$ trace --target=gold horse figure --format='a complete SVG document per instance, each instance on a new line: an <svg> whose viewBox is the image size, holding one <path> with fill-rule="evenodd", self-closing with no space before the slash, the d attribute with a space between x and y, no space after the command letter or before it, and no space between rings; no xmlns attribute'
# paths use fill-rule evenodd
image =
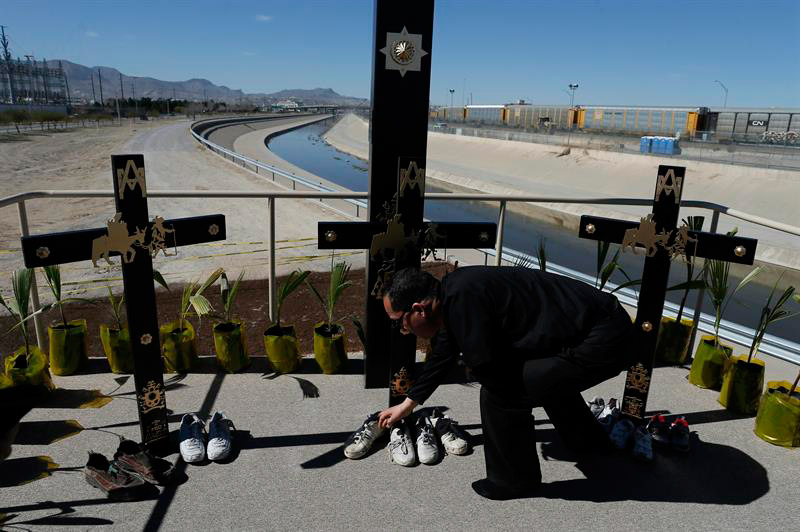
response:
<svg viewBox="0 0 800 532"><path fill-rule="evenodd" d="M670 234L665 232L656 233L656 225L652 214L649 214L645 217L640 219L640 224L638 228L632 228L625 231L622 243L622 251L624 252L627 247L630 247L634 254L638 254L635 246L640 245L646 248L646 256L651 257L656 254L658 245L664 247L667 245Z"/></svg>
<svg viewBox="0 0 800 532"><path fill-rule="evenodd" d="M145 230L137 228L136 232L132 235L128 234L126 223L122 222L119 213L113 219L108 221L108 235L101 236L93 240L92 245L92 262L94 267L97 267L97 260L103 258L110 265L112 264L109 258L110 253L115 251L120 253L124 263L129 263L134 259L136 252L133 246L143 244L145 240Z"/></svg>

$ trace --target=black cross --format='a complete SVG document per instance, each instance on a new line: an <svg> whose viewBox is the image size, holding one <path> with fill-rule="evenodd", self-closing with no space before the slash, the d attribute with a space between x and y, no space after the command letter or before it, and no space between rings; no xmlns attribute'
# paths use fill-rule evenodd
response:
<svg viewBox="0 0 800 532"><path fill-rule="evenodd" d="M152 255L182 246L226 239L225 218L222 214L169 220L158 218L151 222L148 215L144 160L143 155L112 155L112 165L115 200L117 213L107 228L101 228L23 237L22 246L25 265L30 268L88 260L106 260L109 255L123 255L122 270L129 329L135 365L134 376L142 442L151 447L165 443L168 435L167 415L159 337L159 327L153 278Z"/></svg>
<svg viewBox="0 0 800 532"><path fill-rule="evenodd" d="M665 300L671 258L683 255L743 264L753 264L757 243L755 239L711 233L690 231L684 226L678 229L677 224L682 190L685 185L685 167L659 165L652 214L648 215L638 223L585 215L581 217L579 237L621 244L624 252L628 247L636 254L638 248L645 248L645 259L635 325L635 345L637 358L628 370L621 412L637 421L643 418L650 386L657 338Z"/></svg>
<svg viewBox="0 0 800 532"><path fill-rule="evenodd" d="M416 338L412 335L402 335L397 327L392 327L382 303L383 284L393 272L406 267L419 267L421 250L440 247L487 248L495 246L496 225L489 223L427 223L423 221L432 34L434 5L432 0L407 3L380 0L375 3L370 151L368 222L320 222L318 226L319 249L368 249L365 324L366 328L365 387L373 388L390 387L390 405L401 402L411 382L416 350Z"/></svg>

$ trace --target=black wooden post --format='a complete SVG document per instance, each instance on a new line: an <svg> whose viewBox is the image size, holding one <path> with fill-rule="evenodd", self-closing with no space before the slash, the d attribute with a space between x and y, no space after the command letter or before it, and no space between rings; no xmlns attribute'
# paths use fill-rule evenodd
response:
<svg viewBox="0 0 800 532"><path fill-rule="evenodd" d="M153 275L152 255L179 246L225 239L225 219L223 215L215 215L169 220L158 218L149 222L147 203L144 158L140 155L112 155L112 165L115 200L117 213L105 228L22 237L22 246L25 265L30 268L88 260L95 261L122 254L122 268L127 315L135 366L134 377L142 442L151 447L165 443L169 432L166 413L166 406Z"/></svg>
<svg viewBox="0 0 800 532"><path fill-rule="evenodd" d="M412 335L404 336L392 325L382 305L383 284L397 270L407 267L419 267L421 248L493 247L496 236L496 224L423 223L427 136L434 1L426 0L410 3L376 0L375 7L370 135L368 222L340 223L321 222L318 226L319 249L368 249L367 266L365 324L366 328L365 387L370 388L390 387L389 405L401 402L411 382L416 350L416 338Z"/></svg>
<svg viewBox="0 0 800 532"><path fill-rule="evenodd" d="M652 213L637 223L592 216L581 216L579 237L621 244L624 252L628 247L636 254L639 247L645 248L646 255L635 323L635 342L637 358L628 370L621 412L629 417L638 420L643 418L650 386L657 338L664 306L671 258L682 255L721 260L743 264L753 264L757 241L749 238L691 231L685 227L677 228L681 196L684 185L685 167L659 165Z"/></svg>

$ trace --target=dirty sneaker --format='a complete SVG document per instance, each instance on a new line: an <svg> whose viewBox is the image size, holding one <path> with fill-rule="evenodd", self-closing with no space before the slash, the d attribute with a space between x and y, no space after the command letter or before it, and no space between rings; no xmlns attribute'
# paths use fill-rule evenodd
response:
<svg viewBox="0 0 800 532"><path fill-rule="evenodd" d="M84 469L84 479L91 485L106 493L109 499L116 501L129 501L142 499L157 493L154 487L148 485L141 479L120 470L114 462L109 462L106 457L98 453L90 452L88 461Z"/></svg>
<svg viewBox="0 0 800 532"><path fill-rule="evenodd" d="M661 446L668 447L670 444L670 436L669 427L663 415L653 415L649 421L646 428L651 435L654 444Z"/></svg>
<svg viewBox="0 0 800 532"><path fill-rule="evenodd" d="M671 424L669 432L670 440L670 447L675 450L682 452L688 452L689 448L690 432L687 420L683 417L680 417Z"/></svg>
<svg viewBox="0 0 800 532"><path fill-rule="evenodd" d="M653 453L652 446L653 440L652 436L644 426L638 426L633 433L633 448L632 453L635 458L644 461L653 461Z"/></svg>
<svg viewBox="0 0 800 532"><path fill-rule="evenodd" d="M426 415L418 418L416 425L416 429L417 437L416 441L417 449L417 454L421 463L428 465L435 463L439 457L439 449L431 420Z"/></svg>
<svg viewBox="0 0 800 532"><path fill-rule="evenodd" d="M629 419L620 419L613 427L609 436L610 441L615 448L619 450L623 450L627 447L632 436L635 430L634 424Z"/></svg>
<svg viewBox="0 0 800 532"><path fill-rule="evenodd" d="M617 405L617 398L610 398L608 402L599 416L598 420L606 431L607 435L611 433L613 427L619 419L620 411Z"/></svg>
<svg viewBox="0 0 800 532"><path fill-rule="evenodd" d="M348 438L345 443L344 454L348 459L357 459L361 458L367 454L371 448L375 440L385 433L385 429L380 427L378 423L378 411L368 417L364 422L361 427Z"/></svg>
<svg viewBox="0 0 800 532"><path fill-rule="evenodd" d="M232 446L234 425L231 420L226 417L224 413L220 412L216 412L209 423L207 453L209 460L216 461L224 460L229 456Z"/></svg>
<svg viewBox="0 0 800 532"><path fill-rule="evenodd" d="M187 413L182 418L179 434L180 442L179 447L181 456L185 462L190 463L200 462L204 459L205 453L205 448L204 444L205 436L205 425L194 413Z"/></svg>
<svg viewBox="0 0 800 532"><path fill-rule="evenodd" d="M604 411L605 403L603 399L599 396L595 396L592 400L587 402L587 406L591 409L590 410L595 417L595 418L599 418Z"/></svg>
<svg viewBox="0 0 800 532"><path fill-rule="evenodd" d="M123 439L114 455L114 459L119 469L139 478L146 482L163 486L168 484L174 479L174 465L168 461L153 455L136 442Z"/></svg>
<svg viewBox="0 0 800 532"><path fill-rule="evenodd" d="M446 453L452 455L463 455L469 452L469 447L468 435L459 427L457 422L451 418L445 415L438 409L434 409L430 419L436 431L439 436L443 447Z"/></svg>
<svg viewBox="0 0 800 532"><path fill-rule="evenodd" d="M391 460L401 466L409 467L415 464L416 457L413 443L409 433L408 426L404 421L400 421L391 428L390 435L390 442L388 447Z"/></svg>

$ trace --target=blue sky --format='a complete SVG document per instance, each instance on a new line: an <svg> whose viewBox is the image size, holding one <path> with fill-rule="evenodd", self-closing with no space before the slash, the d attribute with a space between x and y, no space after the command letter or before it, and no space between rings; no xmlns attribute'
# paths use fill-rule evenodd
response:
<svg viewBox="0 0 800 532"><path fill-rule="evenodd" d="M436 4L432 64L431 103L449 105L451 88L455 89L454 102L505 103L521 98L538 103L569 104L568 83L578 83L577 104L682 105L721 106L724 92L717 79L728 88L728 106L800 107L800 2L794 0L732 1L510 1L439 0ZM34 54L37 58L66 59L85 65L115 67L127 75L154 77L172 81L200 78L248 92L272 92L283 89L329 87L344 95L368 97L370 92L373 1L368 0L216 1L206 0L35 1L3 0L0 21L6 27L14 55Z"/></svg>

